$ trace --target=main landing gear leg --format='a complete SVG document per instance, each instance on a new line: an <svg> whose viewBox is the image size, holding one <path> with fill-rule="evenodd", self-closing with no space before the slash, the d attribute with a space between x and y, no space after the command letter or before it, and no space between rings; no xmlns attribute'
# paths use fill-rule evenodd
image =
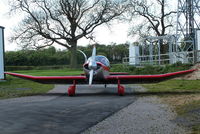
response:
<svg viewBox="0 0 200 134"><path fill-rule="evenodd" d="M76 81L74 79L73 84L72 86L69 86L68 91L68 95L70 96L74 96L75 95L76 85Z"/></svg>
<svg viewBox="0 0 200 134"><path fill-rule="evenodd" d="M125 90L124 86L120 85L120 80L118 80L118 95L123 96L125 94Z"/></svg>

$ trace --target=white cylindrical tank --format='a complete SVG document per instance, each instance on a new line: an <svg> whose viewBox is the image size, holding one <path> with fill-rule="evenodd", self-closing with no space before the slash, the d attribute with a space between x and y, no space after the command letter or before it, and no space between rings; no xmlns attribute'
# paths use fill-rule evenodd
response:
<svg viewBox="0 0 200 134"><path fill-rule="evenodd" d="M139 46L133 45L135 44L130 44L129 47L129 65L138 65L139 63Z"/></svg>
<svg viewBox="0 0 200 134"><path fill-rule="evenodd" d="M196 38L195 36L196 43L197 57L197 62L200 62L200 30L196 30Z"/></svg>

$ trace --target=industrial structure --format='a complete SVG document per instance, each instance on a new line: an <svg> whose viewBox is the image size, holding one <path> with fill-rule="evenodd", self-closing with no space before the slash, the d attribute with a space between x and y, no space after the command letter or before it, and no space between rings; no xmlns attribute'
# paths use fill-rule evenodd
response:
<svg viewBox="0 0 200 134"><path fill-rule="evenodd" d="M130 44L129 53L129 57L125 57L123 60L124 63L128 63L131 65L143 65L150 64L155 65L172 64L177 62L188 63L195 63L200 61L200 0L178 0L177 11L176 34L174 35L159 36L153 37L146 37L141 41L140 41L139 45ZM165 47L166 51L165 53L161 53L160 49L162 44L163 45L167 45Z"/></svg>
<svg viewBox="0 0 200 134"><path fill-rule="evenodd" d="M0 80L4 80L5 79L4 70L4 27L0 26Z"/></svg>

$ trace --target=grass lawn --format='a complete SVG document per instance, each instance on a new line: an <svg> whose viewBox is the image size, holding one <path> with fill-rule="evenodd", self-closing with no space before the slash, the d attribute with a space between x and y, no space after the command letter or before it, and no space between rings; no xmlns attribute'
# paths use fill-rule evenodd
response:
<svg viewBox="0 0 200 134"><path fill-rule="evenodd" d="M0 82L0 99L11 98L15 97L28 96L40 94L46 93L54 87L54 85L50 84L42 84L34 82L27 80L22 79L7 75L6 80L5 82ZM37 76L54 76L75 75L79 75L84 72L82 70L78 70L64 69L62 70L35 70L17 71L12 71L12 72L25 74Z"/></svg>
<svg viewBox="0 0 200 134"><path fill-rule="evenodd" d="M200 80L188 80L172 79L174 80L170 80L158 83L152 84L143 84L141 85L148 89L148 92L199 92L200 94Z"/></svg>
<svg viewBox="0 0 200 134"><path fill-rule="evenodd" d="M16 97L27 96L41 94L45 93L52 89L55 86L50 84L49 85L45 84L41 84L34 82L18 78L16 78L12 76L7 76L7 78L5 82L0 82L0 99L11 98Z"/></svg>
<svg viewBox="0 0 200 134"><path fill-rule="evenodd" d="M73 75L79 75L84 72L82 71L84 70L80 70L64 69L60 69L56 70L31 70L15 71L11 71L17 73L32 75L35 76L58 76Z"/></svg>

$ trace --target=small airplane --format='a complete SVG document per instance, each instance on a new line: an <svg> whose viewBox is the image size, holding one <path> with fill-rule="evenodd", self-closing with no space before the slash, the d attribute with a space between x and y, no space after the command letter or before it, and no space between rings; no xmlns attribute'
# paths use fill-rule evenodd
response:
<svg viewBox="0 0 200 134"><path fill-rule="evenodd" d="M105 88L107 84L118 84L118 94L122 96L123 95L125 94L125 88L120 84L125 84L154 83L159 82L173 78L178 76L187 74L192 72L196 70L194 69L188 70L170 73L154 75L128 75L128 73L118 72L109 72L110 68L110 64L108 59L104 56L100 55L96 55L96 49L95 44L92 52L92 56L87 59L87 56L82 52L84 54L85 58L85 62L83 65L83 69L85 73L79 76L34 76L15 73L7 72L4 73L6 74L25 79L45 84L72 84L68 89L68 95L71 96L75 96L76 84L88 84L89 82L89 85L96 84L105 84Z"/></svg>

